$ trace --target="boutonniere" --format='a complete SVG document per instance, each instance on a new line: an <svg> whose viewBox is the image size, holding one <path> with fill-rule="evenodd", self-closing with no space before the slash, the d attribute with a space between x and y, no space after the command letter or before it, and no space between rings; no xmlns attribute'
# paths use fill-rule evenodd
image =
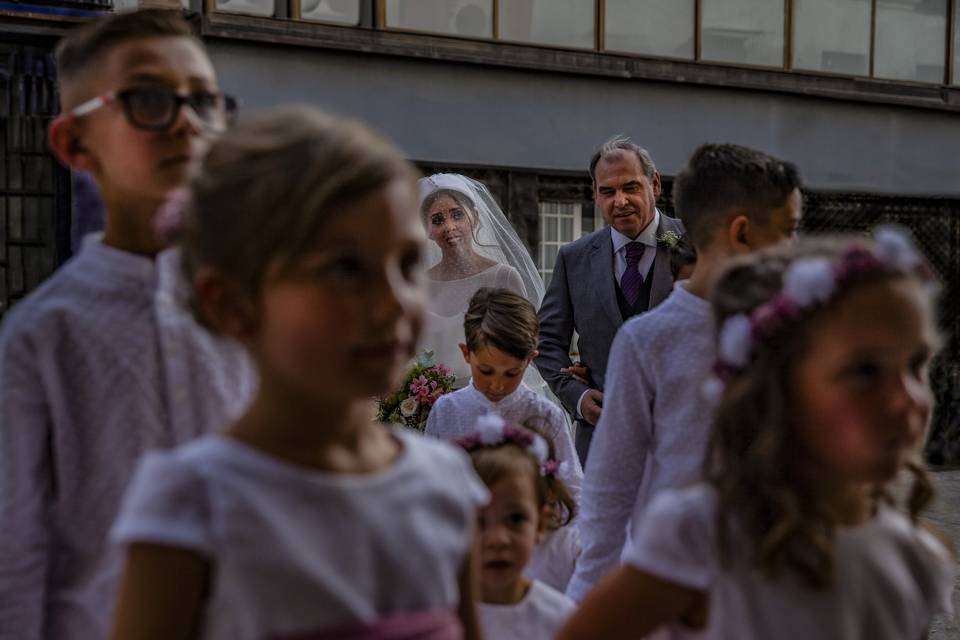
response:
<svg viewBox="0 0 960 640"><path fill-rule="evenodd" d="M657 235L656 239L659 245L664 248L671 249L675 248L683 236L675 231L669 230Z"/></svg>

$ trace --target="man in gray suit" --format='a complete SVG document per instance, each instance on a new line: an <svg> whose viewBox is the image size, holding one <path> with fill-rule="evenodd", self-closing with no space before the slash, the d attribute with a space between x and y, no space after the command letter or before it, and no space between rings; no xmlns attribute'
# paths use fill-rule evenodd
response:
<svg viewBox="0 0 960 640"><path fill-rule="evenodd" d="M661 191L660 177L647 151L622 137L615 137L604 144L593 156L590 166L595 202L607 226L561 248L539 312L540 330L539 355L534 362L542 376L577 421L576 445L581 462L585 464L590 442L602 410L604 381L610 347L619 328L627 318L654 307L668 296L673 286L668 249L657 243L666 231L683 234L682 222L659 213L654 204ZM574 330L579 334L578 349L585 371L572 365L569 350Z"/></svg>

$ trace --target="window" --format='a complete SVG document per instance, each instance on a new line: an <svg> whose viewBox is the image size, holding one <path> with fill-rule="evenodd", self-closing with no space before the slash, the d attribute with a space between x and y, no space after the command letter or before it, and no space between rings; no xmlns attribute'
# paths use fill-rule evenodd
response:
<svg viewBox="0 0 960 640"><path fill-rule="evenodd" d="M468 37L493 38L493 0L386 0L386 27L434 32Z"/></svg>
<svg viewBox="0 0 960 640"><path fill-rule="evenodd" d="M944 82L947 20L947 0L877 0L874 72L876 77L889 79L939 83Z"/></svg>
<svg viewBox="0 0 960 640"><path fill-rule="evenodd" d="M540 242L537 263L538 268L545 284L549 285L558 252L561 246L569 243L594 230L593 217L583 217L583 207L581 203L574 202L543 201L539 202L540 223Z"/></svg>
<svg viewBox="0 0 960 640"><path fill-rule="evenodd" d="M607 50L693 60L695 52L695 0L605 0L605 24L604 47Z"/></svg>
<svg viewBox="0 0 960 640"><path fill-rule="evenodd" d="M500 0L498 10L499 38L503 40L569 47L594 49L595 45L595 25L596 21L594 0Z"/></svg>
<svg viewBox="0 0 960 640"><path fill-rule="evenodd" d="M357 25L360 20L360 0L300 0L299 5L300 10L299 17L306 20L329 22L347 25Z"/></svg>
<svg viewBox="0 0 960 640"><path fill-rule="evenodd" d="M216 11L221 12L236 13L268 17L274 16L275 12L275 4L274 0L215 0L215 7Z"/></svg>
<svg viewBox="0 0 960 640"><path fill-rule="evenodd" d="M960 85L960 0L954 0L953 19L954 24L953 43L953 76L952 80L954 84Z"/></svg>
<svg viewBox="0 0 960 640"><path fill-rule="evenodd" d="M701 59L709 61L779 67L783 67L784 29L784 2L770 0L701 0Z"/></svg>
<svg viewBox="0 0 960 640"><path fill-rule="evenodd" d="M872 0L794 0L792 25L793 39L793 68L851 75L869 75L870 39Z"/></svg>

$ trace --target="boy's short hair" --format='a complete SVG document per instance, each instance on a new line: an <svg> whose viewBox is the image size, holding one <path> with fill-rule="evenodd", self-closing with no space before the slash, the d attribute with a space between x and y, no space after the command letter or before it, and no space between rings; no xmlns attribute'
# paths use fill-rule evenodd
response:
<svg viewBox="0 0 960 640"><path fill-rule="evenodd" d="M536 349L539 330L539 325L536 311L531 303L524 297L508 289L484 287L478 290L471 298L464 320L464 330L467 348L472 352L489 345L494 347L518 359L525 359Z"/></svg>
<svg viewBox="0 0 960 640"><path fill-rule="evenodd" d="M132 40L150 37L166 36L175 37L195 37L192 28L179 11L160 9L147 9L132 12L111 15L86 24L71 31L60 40L55 51L58 75L61 82L72 80L101 61L106 53L119 44Z"/></svg>
<svg viewBox="0 0 960 640"><path fill-rule="evenodd" d="M795 189L802 189L802 181L797 168L793 163L781 160L762 152L735 144L704 144L696 149L685 168L678 175L673 186L674 206L688 233L694 246L701 250L710 243L717 229L725 223L731 214L745 215L754 221L764 225L769 219L770 210L781 206Z"/></svg>

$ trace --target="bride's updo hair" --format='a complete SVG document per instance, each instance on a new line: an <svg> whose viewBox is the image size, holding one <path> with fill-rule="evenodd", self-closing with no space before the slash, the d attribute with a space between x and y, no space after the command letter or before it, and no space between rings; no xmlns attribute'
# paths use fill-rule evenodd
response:
<svg viewBox="0 0 960 640"><path fill-rule="evenodd" d="M539 327L536 311L531 303L524 297L508 289L484 287L476 291L470 301L464 320L464 329L467 348L472 352L487 346L492 346L517 359L525 359L536 350Z"/></svg>

